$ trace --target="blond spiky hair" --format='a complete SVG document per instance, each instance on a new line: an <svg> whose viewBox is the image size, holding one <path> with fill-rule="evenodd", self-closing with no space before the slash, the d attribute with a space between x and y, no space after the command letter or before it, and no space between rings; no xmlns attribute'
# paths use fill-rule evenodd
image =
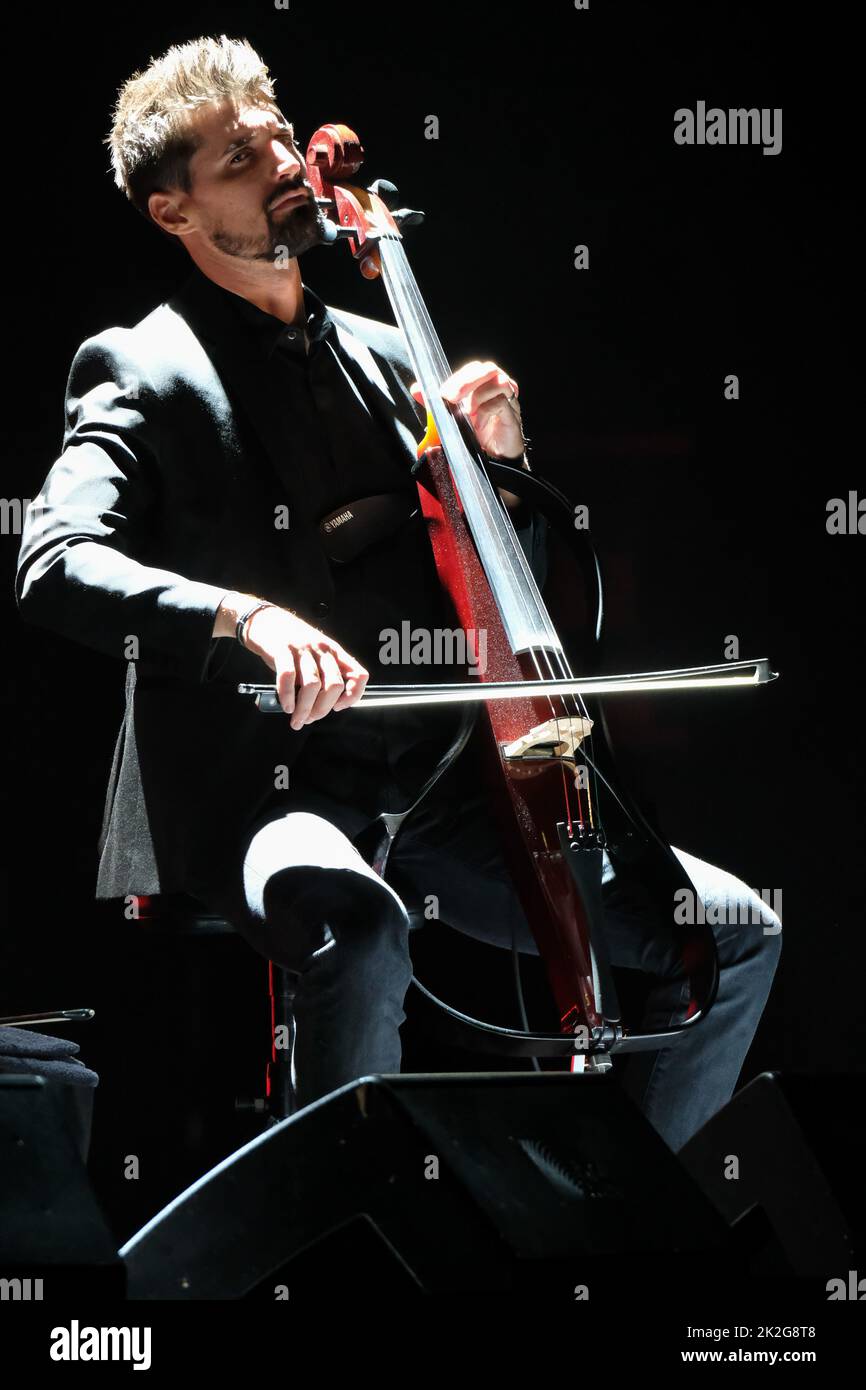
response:
<svg viewBox="0 0 866 1390"><path fill-rule="evenodd" d="M133 74L119 90L110 132L104 141L110 148L114 180L138 210L149 219L148 200L152 192L174 187L190 192L189 161L199 144L189 127L189 115L203 105L227 101L276 105L274 87L265 64L246 39L230 39L224 35L218 38L204 37L170 47L162 57L152 60L148 68Z"/></svg>

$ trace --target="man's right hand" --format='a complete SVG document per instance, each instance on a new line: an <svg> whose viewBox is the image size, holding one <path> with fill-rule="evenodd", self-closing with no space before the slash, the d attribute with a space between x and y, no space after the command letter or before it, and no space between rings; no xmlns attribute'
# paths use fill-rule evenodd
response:
<svg viewBox="0 0 866 1390"><path fill-rule="evenodd" d="M278 607L258 609L247 622L244 634L246 647L260 657L275 673L277 694L284 711L291 716L291 727L295 730L323 718L329 713L350 707L360 700L370 675L340 644L293 613ZM214 636L234 634L231 625L232 612L237 617L231 595L226 597L214 628Z"/></svg>

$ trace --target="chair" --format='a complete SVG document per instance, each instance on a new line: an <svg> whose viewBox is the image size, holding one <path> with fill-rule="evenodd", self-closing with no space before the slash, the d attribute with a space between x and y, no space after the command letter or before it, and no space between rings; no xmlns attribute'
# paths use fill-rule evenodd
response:
<svg viewBox="0 0 866 1390"><path fill-rule="evenodd" d="M298 1108L292 1080L292 1053L295 1039L294 1004L298 974L269 959L267 963L267 989L271 1046L265 1066L263 1094L252 1098L235 1097L236 1111L251 1111L263 1116L267 1127L275 1125L292 1115ZM139 897L139 922L144 922L151 933L207 939L237 932L232 924L189 895L182 893ZM452 1011L419 985L426 1030L444 1042L486 1050L485 1041L471 1038L473 1031L454 1027L449 1017ZM635 1011L646 995L648 981L638 972L616 968L618 984L624 988L624 999ZM423 911L409 909L410 929L417 930L424 925ZM604 1057L598 1070L607 1070L611 1063ZM501 1050L493 1046L494 1053Z"/></svg>
<svg viewBox="0 0 866 1390"><path fill-rule="evenodd" d="M296 1107L291 1075L291 1062L295 1031L293 1008L297 975L273 961L267 961L267 993L270 1016L271 1049L265 1068L263 1094L252 1098L235 1097L235 1108L239 1111L252 1111L265 1117L268 1127L278 1123L293 1113ZM227 920L214 913L193 897L185 894L167 894L138 897L138 922L144 924L149 934L181 935L204 940L236 932L236 928Z"/></svg>

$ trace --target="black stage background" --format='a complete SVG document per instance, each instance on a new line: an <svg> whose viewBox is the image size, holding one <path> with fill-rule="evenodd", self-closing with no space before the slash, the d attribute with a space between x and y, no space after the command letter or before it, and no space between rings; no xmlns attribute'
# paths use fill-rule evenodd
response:
<svg viewBox="0 0 866 1390"><path fill-rule="evenodd" d="M739 696L672 696L635 709L629 746L640 786L649 788L670 840L783 897L785 944L778 978L743 1076L771 1067L817 1073L864 1069L863 975L866 965L860 910L863 753L860 676L863 537L826 534L826 503L861 483L852 450L854 374L840 340L849 309L855 75L843 23L829 7L794 12L789 5L631 6L594 0L584 13L567 0L514 8L323 5L295 0L287 11L261 4L38 9L7 65L5 192L7 395L2 417L5 497L34 497L59 449L65 376L78 343L110 324L131 324L171 291L187 258L145 225L111 183L104 139L118 83L169 45L204 33L248 36L277 76L277 96L305 139L322 122L341 119L358 128L368 152L364 178L391 177L405 204L427 210L426 227L409 233L409 253L452 363L480 354L502 362L518 379L534 467L588 507L608 586L608 670L721 662L727 634L738 635L742 656L769 655L782 678L768 689ZM83 1004L98 1009L93 1023L65 1029L100 1076L91 1171L122 1238L191 1179L255 1131L232 1111L234 1095L259 1087L266 1046L265 965L243 942L152 940L93 894L102 799L124 694L122 665L19 622L12 594L18 537L3 536L5 750L9 759L0 1014ZM696 104L783 108L783 151L773 158L757 148L681 148L673 142L673 111ZM343 248L311 252L302 273L330 303L387 318L384 291L363 281ZM475 1001L514 1019L503 963L472 945L437 965L430 983L446 992L455 959L471 974ZM444 1057L409 1028L407 1058L413 1069L436 1069ZM125 1155L143 1155L141 1181L123 1181ZM740 376L740 401L723 399L725 374ZM576 244L589 245L590 270L573 269ZM439 117L439 140L424 139L426 116Z"/></svg>

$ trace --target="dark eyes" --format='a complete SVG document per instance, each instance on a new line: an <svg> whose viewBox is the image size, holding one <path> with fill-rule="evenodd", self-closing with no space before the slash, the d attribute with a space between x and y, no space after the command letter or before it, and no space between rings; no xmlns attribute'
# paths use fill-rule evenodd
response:
<svg viewBox="0 0 866 1390"><path fill-rule="evenodd" d="M296 136L284 129L281 129L274 132L274 133L285 137L287 143L291 146L298 148L296 142ZM233 165L241 161L241 156L245 155L251 152L249 147L245 147L230 159L230 164Z"/></svg>

